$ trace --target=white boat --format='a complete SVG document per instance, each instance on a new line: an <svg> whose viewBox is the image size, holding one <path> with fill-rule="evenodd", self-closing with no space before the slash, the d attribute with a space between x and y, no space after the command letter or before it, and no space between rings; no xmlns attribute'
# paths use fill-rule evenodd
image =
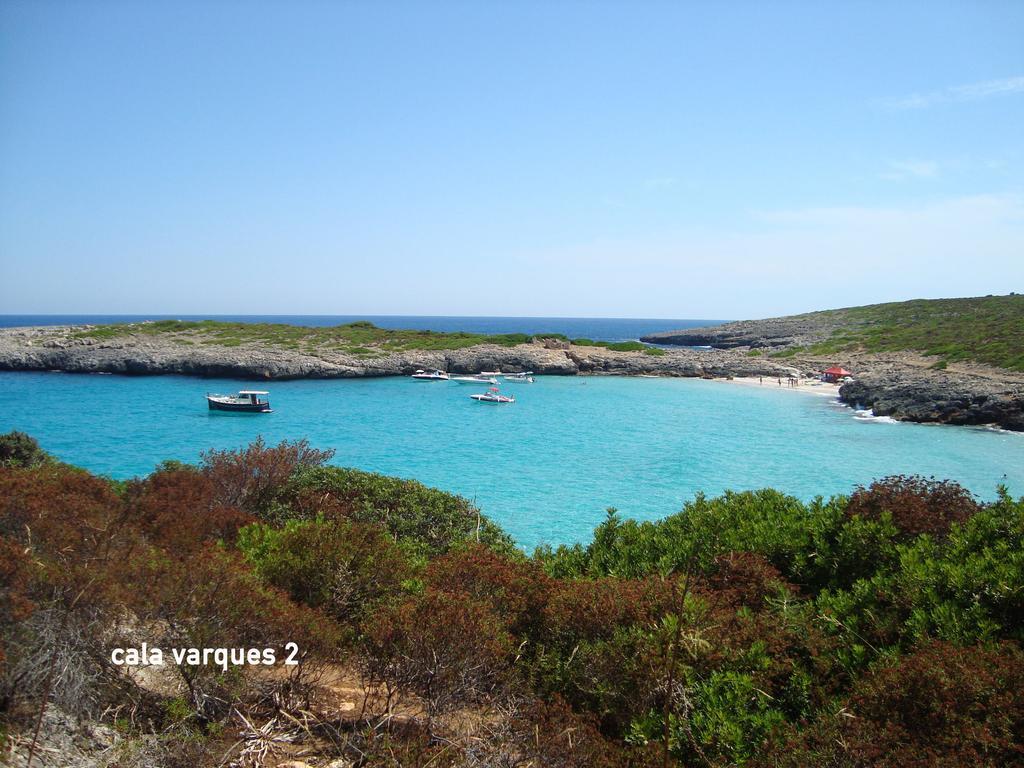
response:
<svg viewBox="0 0 1024 768"><path fill-rule="evenodd" d="M500 394L498 387L490 387L486 393L483 393L470 395L470 397L478 402L500 404L515 403L514 396L507 396Z"/></svg>
<svg viewBox="0 0 1024 768"><path fill-rule="evenodd" d="M423 370L418 370L410 377L413 379L419 381L436 381L449 380L449 374L440 370L427 371Z"/></svg>
<svg viewBox="0 0 1024 768"><path fill-rule="evenodd" d="M505 374L503 377L505 381L510 382L530 383L534 383L533 372L521 372L523 373Z"/></svg>
<svg viewBox="0 0 1024 768"><path fill-rule="evenodd" d="M497 377L502 376L502 372L500 371L481 371L478 375L486 377Z"/></svg>
<svg viewBox="0 0 1024 768"><path fill-rule="evenodd" d="M450 377L450 381L461 384L480 384L493 385L497 384L497 379L493 377L482 375L484 374L473 374L475 375L456 376Z"/></svg>

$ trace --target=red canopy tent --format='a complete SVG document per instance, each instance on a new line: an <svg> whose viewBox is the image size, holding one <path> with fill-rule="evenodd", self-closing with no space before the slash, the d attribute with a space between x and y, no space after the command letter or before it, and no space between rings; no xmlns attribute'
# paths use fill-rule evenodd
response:
<svg viewBox="0 0 1024 768"><path fill-rule="evenodd" d="M840 366L834 366L823 371L823 377L825 381L834 382L853 374Z"/></svg>

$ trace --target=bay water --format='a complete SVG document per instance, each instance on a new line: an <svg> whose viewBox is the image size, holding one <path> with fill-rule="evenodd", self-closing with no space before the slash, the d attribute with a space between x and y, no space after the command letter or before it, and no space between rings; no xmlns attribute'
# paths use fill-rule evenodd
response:
<svg viewBox="0 0 1024 768"><path fill-rule="evenodd" d="M94 472L122 479L145 474L164 458L195 462L203 450L241 447L261 435L269 442L304 437L317 447L336 449L333 463L414 479L471 498L524 547L588 540L609 506L638 519L655 519L675 512L694 494L773 487L807 500L819 494L846 493L885 475L914 473L959 481L984 500L993 498L1000 483L1024 496L1024 435L988 429L909 424L864 417L826 396L792 391L767 383L762 387L692 379L603 377L538 377L535 384L505 383L502 390L517 395L513 405L486 405L468 398L483 387L442 382L421 383L406 378L261 382L164 376L136 377L50 373L0 373L0 432L17 429L35 436L47 452ZM253 386L269 389L273 413L261 415L221 414L207 410L205 392L229 392Z"/></svg>

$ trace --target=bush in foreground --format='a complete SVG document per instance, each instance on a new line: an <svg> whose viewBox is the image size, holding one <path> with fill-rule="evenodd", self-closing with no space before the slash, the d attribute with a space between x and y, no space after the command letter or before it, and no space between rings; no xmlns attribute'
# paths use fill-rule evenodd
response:
<svg viewBox="0 0 1024 768"><path fill-rule="evenodd" d="M415 483L327 466L301 442L218 454L199 467L166 465L145 479L120 485L53 462L0 468L0 717L10 732L29 733L46 703L81 717L112 717L146 764L167 765L174 753L199 766L248 761L262 749L282 760L289 745L364 765L526 766L945 765L1023 764L1024 502L1003 496L983 505L955 486L912 478L885 479L852 495L807 503L770 490L693 499L678 515L642 524L610 515L589 544L543 551L528 559L466 500ZM293 639L302 646L300 669L176 667L173 691L154 689L109 662L109 647L143 640L168 645L278 647Z"/></svg>

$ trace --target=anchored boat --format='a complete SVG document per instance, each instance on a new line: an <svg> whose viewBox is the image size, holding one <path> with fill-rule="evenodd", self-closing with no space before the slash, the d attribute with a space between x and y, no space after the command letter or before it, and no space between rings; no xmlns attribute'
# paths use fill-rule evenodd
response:
<svg viewBox="0 0 1024 768"><path fill-rule="evenodd" d="M461 384L484 384L493 385L497 384L497 379L493 377L482 374L473 374L475 375L455 376L450 378L451 381Z"/></svg>
<svg viewBox="0 0 1024 768"><path fill-rule="evenodd" d="M270 394L266 391L250 390L241 390L235 395L206 394L209 410L252 413L271 413L269 399L259 397Z"/></svg>
<svg viewBox="0 0 1024 768"><path fill-rule="evenodd" d="M418 370L410 377L413 379L419 381L436 381L449 380L449 374L440 370L429 371L423 370Z"/></svg>
<svg viewBox="0 0 1024 768"><path fill-rule="evenodd" d="M471 398L479 402L498 404L504 404L515 403L514 396L507 396L500 394L498 387L494 386L489 388L487 392L483 393L470 395Z"/></svg>
<svg viewBox="0 0 1024 768"><path fill-rule="evenodd" d="M521 372L523 373L505 374L503 377L505 381L509 382L530 383L534 383L533 372Z"/></svg>

